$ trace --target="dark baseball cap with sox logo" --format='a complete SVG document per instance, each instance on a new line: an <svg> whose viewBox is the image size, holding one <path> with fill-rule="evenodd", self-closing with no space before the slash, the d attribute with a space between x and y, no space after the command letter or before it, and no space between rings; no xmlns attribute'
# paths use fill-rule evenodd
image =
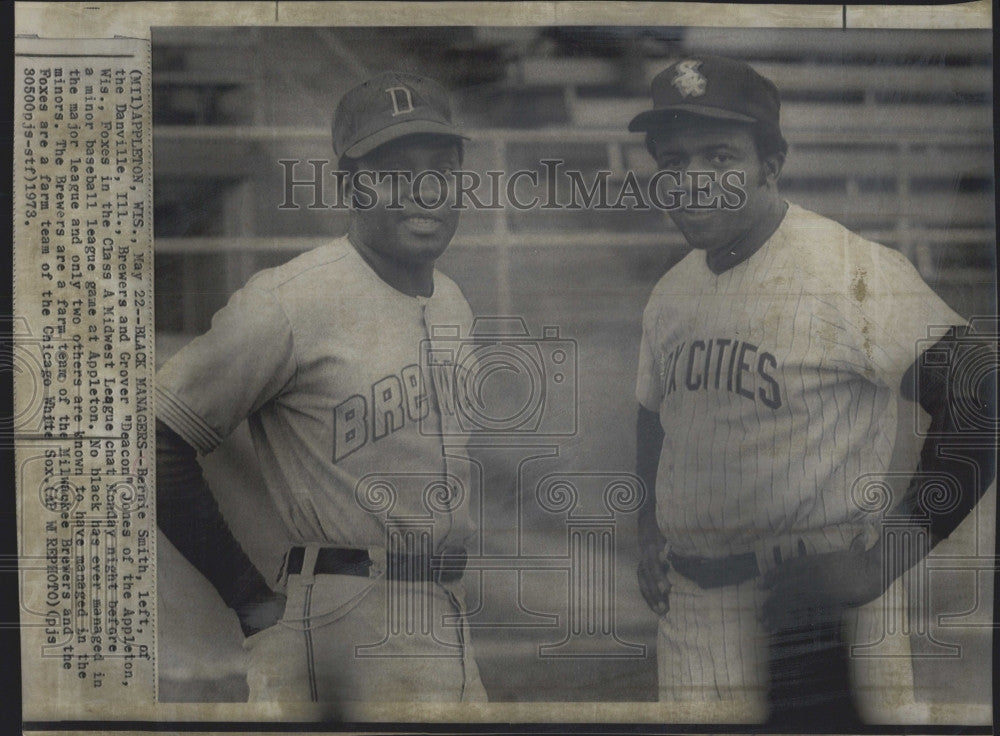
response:
<svg viewBox="0 0 1000 736"><path fill-rule="evenodd" d="M676 122L691 115L718 119L760 124L780 133L780 95L776 86L744 62L712 55L692 55L675 59L653 79L651 84L653 109L642 112L631 120L627 129L633 132L648 131L667 128Z"/></svg>
<svg viewBox="0 0 1000 736"><path fill-rule="evenodd" d="M333 148L338 157L359 158L387 142L412 134L438 134L468 139L453 122L450 97L441 85L431 79L401 72L391 71L377 74L345 93L338 104L332 120Z"/></svg>

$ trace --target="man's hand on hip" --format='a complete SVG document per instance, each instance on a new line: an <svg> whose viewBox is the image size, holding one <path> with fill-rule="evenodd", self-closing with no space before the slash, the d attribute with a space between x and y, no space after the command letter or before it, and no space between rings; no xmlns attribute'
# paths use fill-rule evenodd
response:
<svg viewBox="0 0 1000 736"><path fill-rule="evenodd" d="M667 579L669 565L666 560L666 553L664 541L656 534L657 538L647 539L640 538L640 561L638 567L637 574L640 591L651 610L662 616L669 610L669 600L670 584Z"/></svg>
<svg viewBox="0 0 1000 736"><path fill-rule="evenodd" d="M241 627L246 638L274 625L280 620L284 613L287 598L283 595L275 593L272 597L248 605L236 611Z"/></svg>

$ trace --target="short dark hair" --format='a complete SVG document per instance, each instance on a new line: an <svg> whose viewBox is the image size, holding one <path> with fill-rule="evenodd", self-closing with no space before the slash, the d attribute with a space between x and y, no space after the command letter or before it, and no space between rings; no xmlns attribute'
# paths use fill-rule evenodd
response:
<svg viewBox="0 0 1000 736"><path fill-rule="evenodd" d="M786 156L788 151L788 144L778 128L764 124L752 124L751 131L758 155L762 160L775 155Z"/></svg>
<svg viewBox="0 0 1000 736"><path fill-rule="evenodd" d="M758 157L762 160L775 155L787 156L788 144L777 127L760 123L745 123L753 139ZM670 128L648 130L645 135L645 144L648 152L653 155L653 142L658 132L662 132Z"/></svg>

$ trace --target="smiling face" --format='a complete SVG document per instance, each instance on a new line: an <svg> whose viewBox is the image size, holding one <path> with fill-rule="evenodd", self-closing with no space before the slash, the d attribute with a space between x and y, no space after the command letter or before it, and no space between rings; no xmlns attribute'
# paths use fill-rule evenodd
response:
<svg viewBox="0 0 1000 736"><path fill-rule="evenodd" d="M713 176L716 184L711 187L709 194L699 197L699 203L726 200L726 195L718 186L723 181L736 182L735 176L742 175L744 183L741 187L747 197L742 207L730 209L720 206L692 208L689 198L683 208L670 210L669 215L691 247L711 251L732 247L758 228L779 199L777 181L784 158L779 154L761 159L749 125L700 117L675 127L653 132L650 137L649 149L661 170L680 172L684 183L693 172L706 172ZM709 177L700 177L700 183L704 185ZM735 201L731 193L727 201Z"/></svg>
<svg viewBox="0 0 1000 736"><path fill-rule="evenodd" d="M374 205L369 208L354 207L351 214L351 232L362 242L363 246L379 256L402 266L431 264L445 251L456 230L460 213L452 205L446 182L452 171L460 166L460 146L458 139L450 136L417 134L393 140L375 149L357 161L357 171L374 173L374 177L365 176L361 180L369 191L368 195L356 186L359 201ZM382 176L379 183L379 172L405 172L402 176ZM420 184L418 191L424 197L413 197L413 180Z"/></svg>

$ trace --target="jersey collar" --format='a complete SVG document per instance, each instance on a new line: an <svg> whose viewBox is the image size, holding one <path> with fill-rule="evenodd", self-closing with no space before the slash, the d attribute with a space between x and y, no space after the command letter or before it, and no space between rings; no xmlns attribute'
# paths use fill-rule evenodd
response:
<svg viewBox="0 0 1000 736"><path fill-rule="evenodd" d="M360 264L363 271L371 280L378 283L382 289L403 299L423 305L432 300L437 292L437 268L433 270L432 293L426 296L420 295L411 295L401 291L391 284L383 279L362 254L353 244L349 236L345 234L343 238L344 245L351 257L355 258Z"/></svg>
<svg viewBox="0 0 1000 736"><path fill-rule="evenodd" d="M706 264L713 274L719 275L747 260L770 240L785 221L787 217L790 204L785 200L785 212L774 230L756 244L741 243L731 249L723 249L719 251L713 251L706 253Z"/></svg>

